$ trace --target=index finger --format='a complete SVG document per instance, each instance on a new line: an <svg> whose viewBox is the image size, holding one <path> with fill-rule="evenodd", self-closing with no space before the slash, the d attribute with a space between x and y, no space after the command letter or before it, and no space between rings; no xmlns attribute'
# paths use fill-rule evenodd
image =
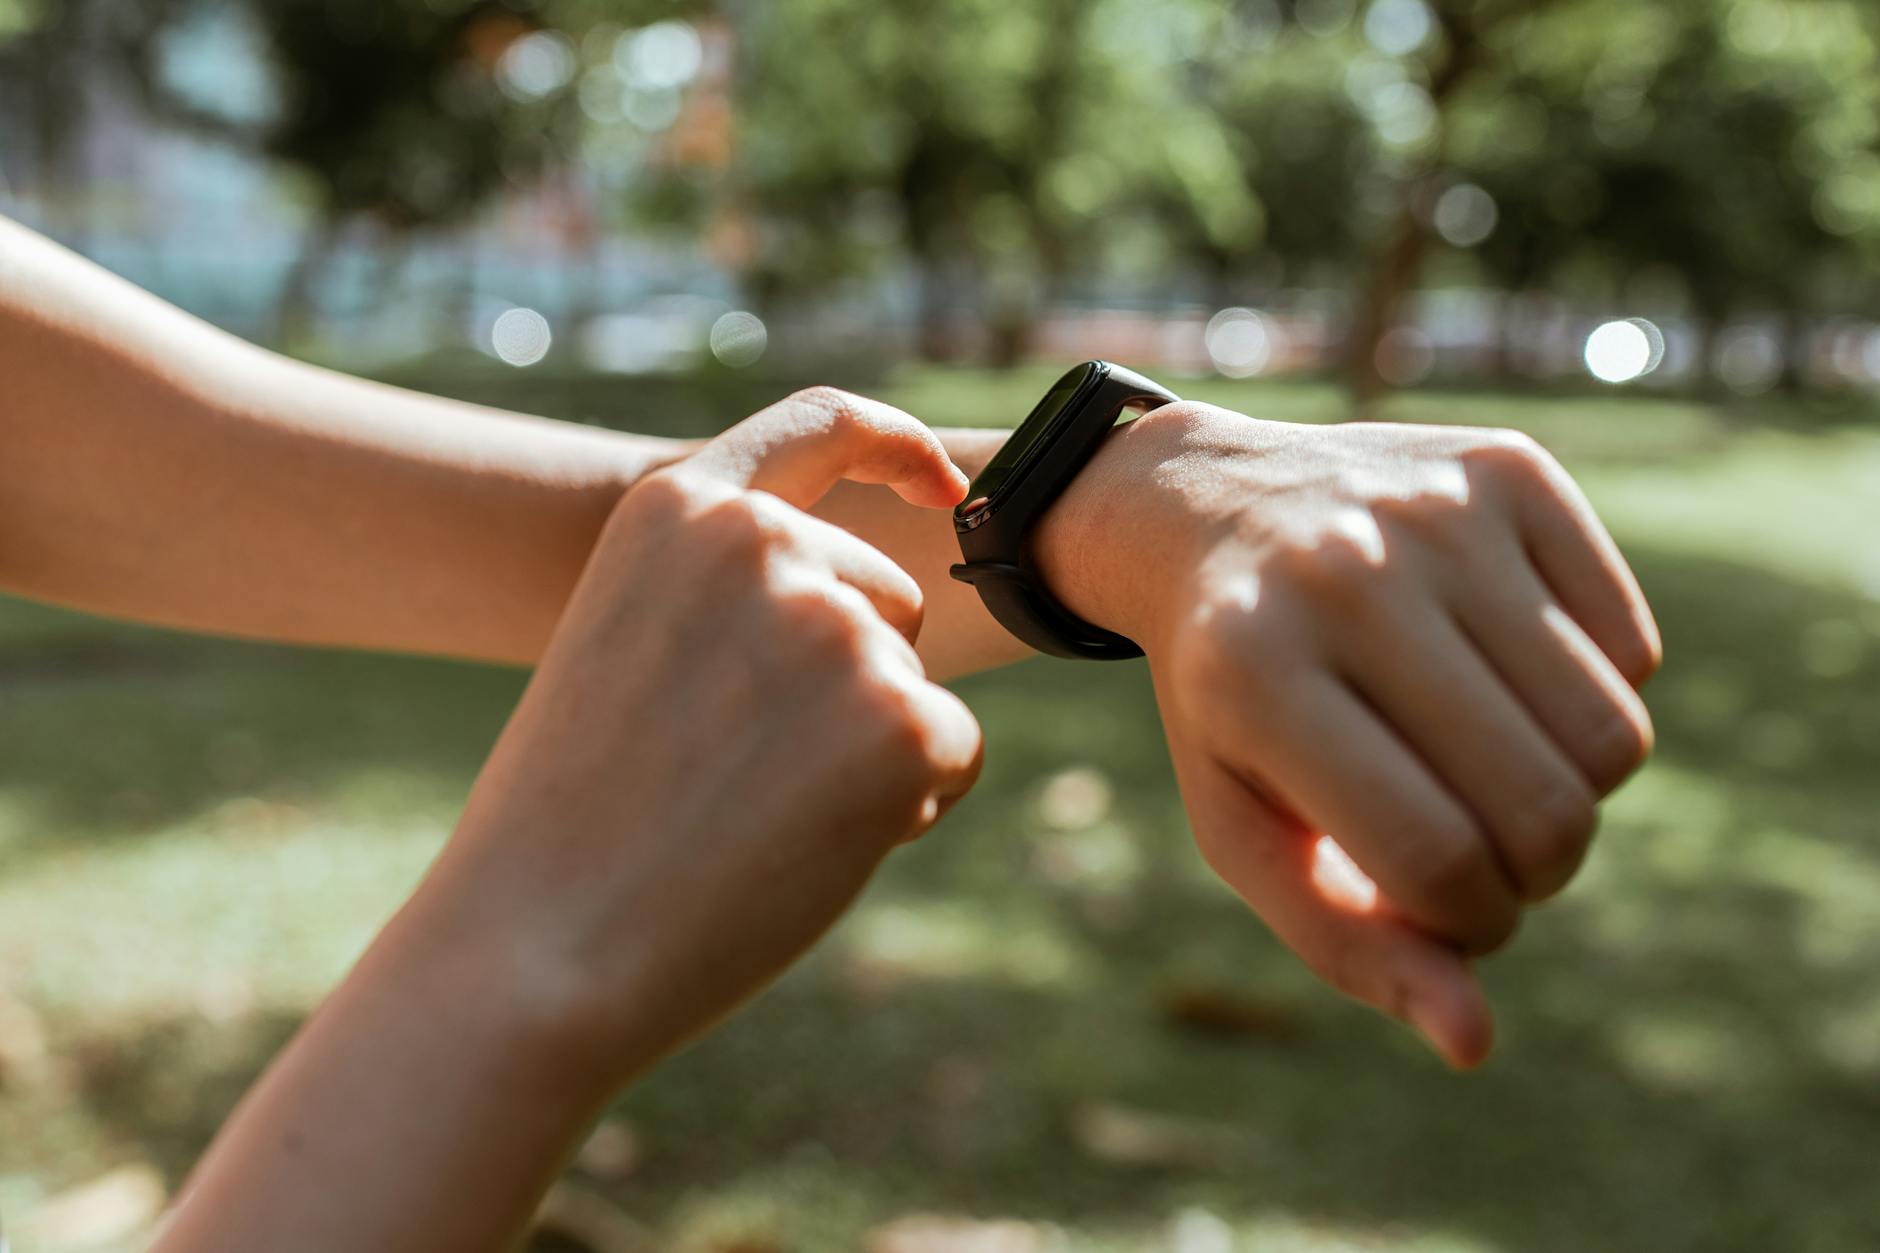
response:
<svg viewBox="0 0 1880 1253"><path fill-rule="evenodd" d="M1656 670L1662 657L1662 642L1655 619L1632 570L1580 487L1550 455L1536 445L1516 455L1526 472L1517 476L1513 502L1525 544L1538 572L1565 608L1632 686L1641 686Z"/></svg>
<svg viewBox="0 0 1880 1253"><path fill-rule="evenodd" d="M800 508L808 509L841 479L888 485L911 504L940 508L956 505L965 495L968 483L931 429L904 412L874 400L821 386L800 392L754 415L708 443L686 463L689 468L710 472L740 487L767 491Z"/></svg>

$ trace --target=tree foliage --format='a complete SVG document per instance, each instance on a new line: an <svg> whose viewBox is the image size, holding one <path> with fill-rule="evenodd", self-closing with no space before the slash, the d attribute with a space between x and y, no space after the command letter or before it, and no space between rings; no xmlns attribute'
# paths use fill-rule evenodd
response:
<svg viewBox="0 0 1880 1253"><path fill-rule="evenodd" d="M1277 285L1350 288L1355 363L1364 364L1414 288L1433 277L1615 301L1643 287L1709 323L1759 312L1811 317L1870 306L1880 259L1880 10L1862 0L1159 0L934 0L911 6L860 0L158 0L128 9L91 0L12 0L3 10L18 49L86 8L109 9L151 95L173 115L220 127L312 175L329 218L367 214L396 227L445 222L469 212L502 183L554 162L632 160L631 209L696 230L729 228L743 243L732 251L755 298L773 305L896 273L912 277L929 351L958 352L961 327L989 327L995 355L1016 357L1041 310L1103 287L1167 299L1256 302ZM680 84L618 126L596 118L617 103L620 47L639 29L680 19L719 31L732 59L723 143L660 133L689 126ZM209 116L161 72L162 32L206 8L243 11L279 72L279 107L240 126ZM1493 230L1457 238L1432 213L1445 192L1467 183L1493 203ZM503 77L507 49L538 36L566 72L518 90Z"/></svg>

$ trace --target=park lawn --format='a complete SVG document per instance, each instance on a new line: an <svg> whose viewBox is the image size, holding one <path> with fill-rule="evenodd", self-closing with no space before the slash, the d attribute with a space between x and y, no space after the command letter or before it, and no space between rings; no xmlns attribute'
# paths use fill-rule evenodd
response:
<svg viewBox="0 0 1880 1253"><path fill-rule="evenodd" d="M1525 426L1557 450L1611 520L1658 609L1669 660L1648 693L1661 736L1658 757L1614 801L1586 873L1485 970L1502 1018L1499 1055L1476 1076L1448 1075L1401 1030L1321 989L1201 868L1188 843L1142 667L1035 662L960 684L988 732L985 780L941 829L893 858L857 909L811 958L731 1024L660 1070L609 1115L638 1148L586 1157L569 1181L621 1210L666 1250L850 1250L877 1226L913 1213L1020 1219L1039 1250L1335 1249L1571 1253L1587 1250L1859 1250L1880 1247L1872 1165L1880 1132L1880 646L1880 427L1820 426L1651 397L1412 394L1386 417ZM118 1167L148 1163L173 1189L234 1098L369 938L434 853L522 679L492 668L187 639L8 602L0 605L0 1206L20 1250L61 1247L19 1238L47 1197ZM994 376L927 370L898 375L881 393L933 422L997 425L1020 417L1052 372ZM1318 385L1209 381L1182 390L1262 415L1317 422L1338 416L1337 393Z"/></svg>

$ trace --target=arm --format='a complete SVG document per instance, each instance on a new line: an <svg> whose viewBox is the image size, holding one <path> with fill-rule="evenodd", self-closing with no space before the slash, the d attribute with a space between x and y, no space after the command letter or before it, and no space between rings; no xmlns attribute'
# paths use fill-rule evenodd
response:
<svg viewBox="0 0 1880 1253"><path fill-rule="evenodd" d="M650 476L626 495L608 523L542 662L479 778L458 828L412 899L244 1101L197 1170L159 1247L165 1253L223 1250L493 1250L510 1247L587 1125L616 1090L777 974L831 922L893 846L926 830L977 777L979 728L957 698L923 679L908 642L919 620L919 595L907 575L854 537L789 506L818 498L838 472L893 483L906 500L944 509L965 489L931 435L903 415L875 407L839 419L785 403L740 426L679 467Z"/></svg>
<svg viewBox="0 0 1880 1253"><path fill-rule="evenodd" d="M696 445L509 414L353 378L283 358L218 331L19 226L0 218L0 557L0 589L99 613L190 629L304 643L392 649L526 663L537 658L611 508L638 477L691 451ZM946 515L912 507L886 488L842 484L818 510L886 551L921 582L929 604L921 652L936 676L987 668L1027 654L983 612L974 593L945 575L958 553ZM971 474L999 447L1003 432L947 432L948 451ZM818 390L803 397L814 407L849 404L848 398Z"/></svg>
<svg viewBox="0 0 1880 1253"><path fill-rule="evenodd" d="M628 484L688 451L687 445L511 415L362 381L288 360L223 334L16 225L0 221L0 588L92 611L185 628L292 641L442 653L494 660L531 661L539 654L606 517Z"/></svg>
<svg viewBox="0 0 1880 1253"><path fill-rule="evenodd" d="M1204 856L1286 942L1338 987L1417 1025L1449 1060L1468 1065L1488 1050L1488 1011L1465 959L1505 942L1522 908L1563 887L1588 847L1596 804L1643 758L1652 736L1637 688L1658 663L1658 634L1632 574L1570 478L1530 441L1507 433L1384 426L1300 427L1176 404L1120 430L1043 521L1035 555L1058 596L1074 611L1145 645L1178 776ZM537 657L601 526L626 485L690 447L498 414L301 367L218 334L22 230L0 223L0 430L0 586L93 610L215 631L521 661ZM1026 654L946 572L958 552L949 519L877 487L843 484L821 501L820 512L885 553L918 582L925 602L919 652L934 678L990 667ZM817 388L792 399L796 420L856 417L856 398ZM957 464L974 473L1003 440L999 432L950 432L945 441ZM1345 855L1364 873L1343 902L1328 885Z"/></svg>
<svg viewBox="0 0 1880 1253"><path fill-rule="evenodd" d="M1033 554L1054 592L1075 612L1144 646L1173 763L1200 850L1212 867L1314 970L1340 989L1415 1026L1452 1065L1473 1066L1489 1052L1493 1025L1472 961L1506 943L1523 911L1562 889L1587 853L1599 803L1640 763L1652 744L1651 722L1637 691L1659 663L1659 634L1630 569L1571 478L1533 441L1510 431L1362 424L1322 427L1259 421L1204 405L1172 404L1118 430L1041 521ZM882 511L875 488L845 487L825 505L833 517L872 536L922 579L936 636L927 655L945 673L1022 653L944 573L958 551L947 517ZM1002 437L964 432L951 445L961 466L977 470Z"/></svg>

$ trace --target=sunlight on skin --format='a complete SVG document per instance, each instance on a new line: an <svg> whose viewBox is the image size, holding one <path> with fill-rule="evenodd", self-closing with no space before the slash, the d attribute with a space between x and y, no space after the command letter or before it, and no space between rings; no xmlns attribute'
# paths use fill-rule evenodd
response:
<svg viewBox="0 0 1880 1253"><path fill-rule="evenodd" d="M1370 512L1364 509L1354 507L1340 510L1331 525L1331 530L1349 543L1371 565L1382 566L1386 559L1385 542L1380 526Z"/></svg>
<svg viewBox="0 0 1880 1253"><path fill-rule="evenodd" d="M1314 842L1311 878L1314 886L1328 903L1352 913L1371 914L1378 904L1378 887L1330 836L1322 835Z"/></svg>
<svg viewBox="0 0 1880 1253"><path fill-rule="evenodd" d="M1403 481L1394 476L1372 471L1354 469L1345 473L1355 499L1399 499L1431 498L1449 502L1459 507L1467 506L1472 496L1471 486L1467 474L1459 464L1450 464L1439 467L1424 467L1413 491L1406 491Z"/></svg>

